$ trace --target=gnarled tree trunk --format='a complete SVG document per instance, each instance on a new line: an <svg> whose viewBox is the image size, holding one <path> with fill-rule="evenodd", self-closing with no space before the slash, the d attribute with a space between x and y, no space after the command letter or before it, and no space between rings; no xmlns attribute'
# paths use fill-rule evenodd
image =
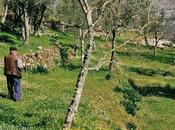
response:
<svg viewBox="0 0 175 130"><path fill-rule="evenodd" d="M110 62L109 67L109 72L111 73L113 70L113 66L115 58L115 48L116 40L115 42L116 36L116 31L114 28L112 31L112 50Z"/></svg>

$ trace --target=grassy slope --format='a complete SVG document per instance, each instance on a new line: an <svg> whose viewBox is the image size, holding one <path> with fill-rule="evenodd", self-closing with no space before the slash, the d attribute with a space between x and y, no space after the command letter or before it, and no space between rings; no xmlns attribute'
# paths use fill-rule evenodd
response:
<svg viewBox="0 0 175 130"><path fill-rule="evenodd" d="M98 72L92 71L89 73L86 81L85 88L79 110L73 125L73 129L88 130L94 130L98 129L107 130L116 130L118 127L123 128L126 122L134 121L139 129L150 130L171 130L175 128L174 122L175 118L174 107L175 109L175 102L173 98L160 97L156 96L145 96L139 104L140 108L135 117L133 117L126 113L120 102L123 99L121 94L113 92L113 90L116 86L120 86L120 81L127 81L127 77L132 77L139 87L151 86L153 84L157 84L161 87L168 83L170 84L171 88L174 88L175 78L171 77L157 75L153 76L145 76L129 70L128 67L138 67L165 70L175 72L173 65L174 49L165 49L163 50L157 49L157 54L154 58L151 53L151 49L148 47L137 46L128 44L126 47L122 47L117 51L118 63L117 67L110 81L103 80L106 73L104 65L103 70ZM24 74L22 92L23 97L21 103L15 103L3 98L0 99L0 124L5 126L10 125L10 126L17 125L46 128L49 129L59 129L63 123L67 108L74 91L75 82L79 69L75 69L71 71L60 68L56 68L49 71L49 74L45 75L33 74L29 73L29 75ZM26 47L21 46L21 43L15 45L20 48L20 53L29 52L30 49L36 51L38 46L50 47L50 37L36 38L32 37L30 45ZM97 40L97 53L93 53L91 65L92 66L97 63L98 59L104 55L109 49L106 48L107 43ZM76 42L72 34L65 35L58 33L60 41L61 41L65 44L72 44ZM7 52L7 49L10 45L1 44L0 50L1 52L0 57L4 56ZM1 75L1 92L6 91L5 82ZM77 59L73 59L72 61L75 65L79 66L79 56ZM26 85L26 76L28 76L29 86ZM123 43L120 38L117 42Z"/></svg>

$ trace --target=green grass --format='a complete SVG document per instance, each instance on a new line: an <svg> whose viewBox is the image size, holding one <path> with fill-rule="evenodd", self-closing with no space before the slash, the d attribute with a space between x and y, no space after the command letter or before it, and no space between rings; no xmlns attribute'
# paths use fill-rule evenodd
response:
<svg viewBox="0 0 175 130"><path fill-rule="evenodd" d="M175 105L175 101L173 97L168 97L164 95L142 95L142 100L138 102L139 109L134 116L127 113L121 103L125 98L121 93L113 91L116 88L121 87L123 82L128 83L128 78L132 78L140 90L150 86L156 92L163 88L168 84L173 91L175 88L175 78L174 76L175 72L173 62L175 55L175 49L171 48L157 49L155 57L152 55L153 49L150 47L144 47L140 45L127 44L121 48L116 50L117 54L117 61L114 72L112 74L110 80L105 80L105 75L108 74L107 69L107 64L103 66L98 72L94 71L90 71L88 75L82 97L81 103L72 127L73 130L118 130L118 128L124 129L129 122L136 124L137 128L143 130L173 130L175 127L174 123L175 119L175 115L174 111ZM30 127L34 129L60 129L63 123L69 104L74 93L76 80L80 67L80 55L76 58L71 60L71 61L75 67L71 71L63 68L57 67L49 70L48 74L38 74L28 73L28 80L26 77L26 73L24 73L22 83L22 101L18 103L14 102L0 96L0 126L9 127L15 127L19 126L26 127ZM48 36L38 37L31 36L29 46L23 46L21 40L17 41L15 36L6 32L3 33L0 33L0 35L8 35L17 44L12 44L11 42L7 41L0 44L0 58L7 54L9 46L13 45L18 47L20 54L29 53L31 50L35 52L38 46L42 46L46 48L51 47L53 38ZM110 49L110 43L96 38L97 51L93 53L91 58L92 60L90 66L95 66L101 57L103 57ZM65 46L70 47L76 43L77 41L75 34L71 33L62 33L50 30L58 35L58 40ZM7 95L6 82L1 74L0 79L1 84L0 91ZM121 45L124 41L124 39L119 37L117 40L117 45ZM164 75L164 71L173 74L170 76ZM157 85L159 89L154 89ZM27 87L27 80L29 84Z"/></svg>
<svg viewBox="0 0 175 130"><path fill-rule="evenodd" d="M53 43L53 37L47 36L38 37L32 36L30 37L29 44L27 45L23 45L22 37L21 39L20 37L8 32L0 32L0 51L2 52L0 56L1 57L5 55L8 51L8 49L10 46L14 46L18 48L19 49L19 53L20 55L25 53L29 53L38 51L38 47L41 46L44 48L49 48ZM57 34L56 40L57 40L62 43L62 44L66 46L70 45L74 45L76 43L77 39L75 39L75 34L73 33L62 33L50 30L47 32Z"/></svg>

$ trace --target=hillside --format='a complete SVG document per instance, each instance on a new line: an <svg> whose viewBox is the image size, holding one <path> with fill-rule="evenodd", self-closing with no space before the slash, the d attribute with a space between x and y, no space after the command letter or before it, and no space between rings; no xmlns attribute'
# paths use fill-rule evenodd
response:
<svg viewBox="0 0 175 130"><path fill-rule="evenodd" d="M169 48L157 49L154 57L152 53L153 48L129 43L124 46L117 49L117 60L114 72L109 80L105 80L105 78L108 74L107 69L107 64L103 66L99 71L90 71L85 84L85 88L79 109L74 122L72 129L77 130L123 130L127 129L154 130L173 130L175 127L175 111L174 113L175 103L174 97L175 91L175 72L173 63L175 54L175 48ZM80 67L80 55L70 60L74 67L70 69L63 68L58 66L57 67L48 69L49 73L43 74L37 73L33 73L30 71L24 72L22 83L22 101L18 103L6 99L7 91L6 86L6 82L3 76L2 67L0 71L1 73L0 80L1 84L0 91L0 129L18 129L16 127L36 129L61 129L67 110L69 104L75 88L75 83ZM38 37L32 37L28 46L21 46L22 42L16 39L15 35L5 32L0 34L1 37L7 36L11 40L0 43L0 58L7 54L9 46L18 46L20 54L29 53L31 52L29 50L37 51L38 45L49 49L52 45L52 37L48 36ZM96 39L97 47L97 51L93 53L92 57L91 67L95 66L98 62L110 49L110 42L103 41L102 39ZM58 34L58 40L62 42L64 46L69 46L77 42L75 35L71 32L65 33L54 32ZM119 37L116 39L118 47L127 39ZM128 82L129 78L133 81L130 85ZM137 105L130 104L130 100L132 101ZM135 111L135 115L131 113Z"/></svg>

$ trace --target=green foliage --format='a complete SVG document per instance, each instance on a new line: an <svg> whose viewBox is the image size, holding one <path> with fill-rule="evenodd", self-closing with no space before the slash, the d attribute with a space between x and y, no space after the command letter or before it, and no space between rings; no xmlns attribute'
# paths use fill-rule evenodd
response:
<svg viewBox="0 0 175 130"><path fill-rule="evenodd" d="M60 47L60 57L61 55L60 67L61 67L71 70L71 69L73 66L69 59L69 48L67 47Z"/></svg>
<svg viewBox="0 0 175 130"><path fill-rule="evenodd" d="M15 44L19 43L18 39L19 38L13 35L14 34L6 33L0 33L0 42L1 42L9 44Z"/></svg>
<svg viewBox="0 0 175 130"><path fill-rule="evenodd" d="M130 130L137 130L137 126L134 124L136 123L130 122L129 121L126 125L127 129Z"/></svg>
<svg viewBox="0 0 175 130"><path fill-rule="evenodd" d="M126 85L123 84L122 86L118 87L116 87L114 91L117 92L119 92L123 94L124 98L125 99L121 102L128 114L130 114L134 116L139 108L138 107L137 103L141 101L141 97L139 93L130 86L126 84Z"/></svg>
<svg viewBox="0 0 175 130"><path fill-rule="evenodd" d="M94 105L85 100L80 104L80 108L78 113L76 114L80 115L76 118L72 128L75 128L75 130L78 128L86 130L89 130L98 129L98 125L99 123L103 123L108 122L109 125L110 123L110 128L107 129L114 130L120 130L116 125L111 122L113 122L109 116L106 112L100 109L95 109L95 110L93 109ZM100 122L97 120L102 119L102 121ZM92 125L87 125L90 124Z"/></svg>
<svg viewBox="0 0 175 130"><path fill-rule="evenodd" d="M105 76L105 80L110 80L111 76L110 74L106 74Z"/></svg>
<svg viewBox="0 0 175 130"><path fill-rule="evenodd" d="M80 129L91 129L95 130L98 129L113 130L118 129L117 124L124 124L133 130L134 124L129 120L131 116L122 111L123 107L117 103L122 98L117 94L115 94L111 91L115 85L122 86L123 92L127 100L123 100L125 106L131 107L131 112L139 109L136 116L132 116L138 125L137 127L145 130L164 129L170 128L171 129L175 128L174 121L175 123L174 110L175 103L173 97L167 97L167 91L173 95L175 81L173 76L169 77L159 76L158 72L159 70L168 71L167 73L161 72L165 75L171 75L174 71L174 66L171 65L175 55L174 48L157 49L157 55L153 57L149 55L150 48L138 45L128 44L117 50L117 56L120 63L122 63L121 68L123 73L115 71L110 80L110 82L103 79L106 72L106 66L98 72L90 71L85 86L85 90L83 94L82 103L76 117L73 127L75 130ZM64 121L64 119L69 103L74 91L74 84L78 73L77 69L72 71L68 71L62 68L55 68L46 75L36 75L29 73L28 81L29 85L26 89L25 83L26 85L27 80L23 77L22 100L20 103L14 103L2 97L0 101L1 106L0 109L0 126L3 125L11 128L15 128L15 126L28 127L36 129L60 129ZM29 46L20 46L18 40L16 46L19 47L20 53L29 53L29 49L36 51L38 46L40 45L44 47L50 47L50 37L46 36L38 38L32 36ZM140 88L144 88L147 84L147 90L139 89L147 96L141 97L145 100L138 101L138 99L131 87L118 81L120 78L123 82L127 77L132 77L136 82ZM93 54L91 63L92 65L96 64L103 55L109 51L108 49L103 46L107 43L97 41L97 52ZM152 68L156 73L154 77L145 75L141 75L125 68L126 65L134 68L135 66L145 68ZM75 39L74 35L71 33L66 33L66 35L56 32L60 41L67 45L74 43ZM0 44L0 56L1 58L8 53L9 44ZM76 66L79 66L79 60L74 59L70 61ZM132 57L128 56L128 51L132 52ZM155 92L156 94L152 95L147 95L147 93ZM4 78L0 75L0 82ZM99 47L103 51L99 51ZM149 74L152 73L149 69ZM129 88L129 91L124 87ZM126 125L128 121L130 124ZM3 73L1 69L0 73ZM124 78L123 75L124 72L125 76ZM160 87L157 89L154 87ZM164 88L163 91L159 91ZM156 83L159 85L154 85ZM2 91L2 86L0 89Z"/></svg>
<svg viewBox="0 0 175 130"><path fill-rule="evenodd" d="M37 65L37 66L31 69L32 73L37 74L35 73L47 74L49 72L47 68L42 65Z"/></svg>

